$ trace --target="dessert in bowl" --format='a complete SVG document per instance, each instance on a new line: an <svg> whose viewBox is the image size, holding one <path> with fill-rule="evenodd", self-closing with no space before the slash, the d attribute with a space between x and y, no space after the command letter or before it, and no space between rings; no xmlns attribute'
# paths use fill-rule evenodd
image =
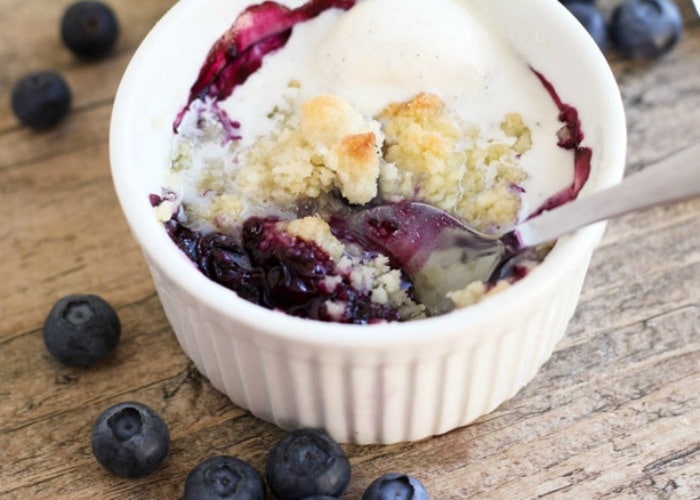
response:
<svg viewBox="0 0 700 500"><path fill-rule="evenodd" d="M492 283L479 283L454 293L455 311L430 317L414 296L397 255L386 255L343 226L344 215L366 205L424 200L480 228L498 233L539 211L617 182L623 174L626 141L624 115L615 81L602 55L582 27L556 2L537 0L523 6L506 1L442 0L425 4L390 0L266 2L181 0L153 29L135 55L120 85L113 112L110 150L116 190L131 229L142 248L165 311L183 349L212 384L255 415L284 427L322 427L340 441L384 443L418 439L463 426L515 394L548 358L574 311L590 258L604 228L599 224L558 240L543 260Z"/></svg>

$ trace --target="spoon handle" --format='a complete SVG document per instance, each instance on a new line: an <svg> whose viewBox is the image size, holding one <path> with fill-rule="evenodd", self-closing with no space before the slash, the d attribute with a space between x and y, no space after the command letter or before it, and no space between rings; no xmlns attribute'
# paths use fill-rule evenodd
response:
<svg viewBox="0 0 700 500"><path fill-rule="evenodd" d="M665 158L637 173L627 176L617 185L576 200L544 213L516 227L515 232L519 237L523 247L529 247L555 239L574 230L593 223L634 211L686 199L700 194L700 144L688 147Z"/></svg>

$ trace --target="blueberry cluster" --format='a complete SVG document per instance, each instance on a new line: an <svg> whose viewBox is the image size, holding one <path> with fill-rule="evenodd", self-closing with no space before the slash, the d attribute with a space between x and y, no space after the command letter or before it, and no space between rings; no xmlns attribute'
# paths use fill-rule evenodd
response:
<svg viewBox="0 0 700 500"><path fill-rule="evenodd" d="M264 478L253 466L240 458L224 455L215 455L204 460L190 471L184 483L184 500L265 500L267 487L278 500L336 499L344 492L350 480L351 470L350 464L342 448L323 431L312 429L300 429L289 433L274 446L267 455ZM138 402L125 402L110 407L99 416L92 430L92 450L98 462L113 474L127 478L139 478L151 473L165 460L170 444L169 432L165 423L154 410ZM423 484L413 476L397 473L388 473L375 480L363 494L363 500L391 500L399 498L409 500L428 500L429 496Z"/></svg>
<svg viewBox="0 0 700 500"><path fill-rule="evenodd" d="M276 228L276 219L252 217L243 222L240 238L223 233L213 232L205 235L191 230L179 222L176 216L164 225L170 237L178 246L198 267L203 274L215 282L235 291L240 297L269 309L281 310L291 315L324 321L364 324L382 320L399 321L404 319L394 306L374 303L369 292L360 292L355 289L349 276L344 276L331 291L322 287L322 277L334 275L334 264L329 255L315 243L292 238ZM328 313L326 303L330 302L347 304L341 318L333 317ZM406 278L404 287L412 294L412 286Z"/></svg>
<svg viewBox="0 0 700 500"><path fill-rule="evenodd" d="M72 98L70 88L62 75L54 70L42 70L25 75L16 82L11 92L11 106L15 115L22 124L37 130L46 130L55 126L65 118L70 110ZM62 17L60 27L61 38L66 47L78 57L93 60L104 57L113 49L119 34L119 25L113 11L106 5L97 1L78 1L68 7Z"/></svg>
<svg viewBox="0 0 700 500"><path fill-rule="evenodd" d="M623 57L634 59L651 59L659 57L670 51L679 41L683 27L683 20L678 6L671 0L624 0L613 9L611 16L608 20L594 0L560 0L567 8L583 25L604 53L613 48Z"/></svg>
<svg viewBox="0 0 700 500"><path fill-rule="evenodd" d="M194 468L186 478L183 500L249 499L254 500L265 498L265 481L275 497L280 500L319 500L339 498L346 488L350 480L351 470L350 464L341 447L324 432L313 429L300 429L289 433L272 447L266 458L265 479L249 464L237 458L228 456L217 456L206 459ZM423 484L417 479L409 475L398 473L388 473L374 480L363 494L362 500L428 500L429 496Z"/></svg>
<svg viewBox="0 0 700 500"><path fill-rule="evenodd" d="M206 500L211 499L248 500L264 499L268 487L278 500L318 500L338 498L348 486L351 474L351 466L342 448L325 432L314 429L299 429L288 434L271 449L266 459L265 478L252 466L239 458L221 455L208 458L195 467L187 476L184 487L184 499ZM97 461L110 472L123 478L138 478L153 473L164 461L170 448L170 433L167 425L155 410L140 402L126 401L109 407L95 420L91 436L92 451ZM43 327L44 342L49 352L62 363L73 366L90 366L106 358L117 346L121 332L121 324L116 311L106 300L94 294L74 294L62 298L55 303L48 314ZM406 474L389 473L375 480L364 493L363 500L407 499L425 500L429 498L424 486L418 479Z"/></svg>
<svg viewBox="0 0 700 500"><path fill-rule="evenodd" d="M315 500L339 498L350 482L350 464L341 447L323 431L312 429L300 429L291 432L274 445L268 454L265 465L265 478L249 463L239 458L226 455L217 455L207 458L191 470L185 481L183 500L265 500L267 490L266 485L278 500ZM136 402L125 402L110 407L99 416L92 430L92 450L98 462L111 473L126 478L139 478L151 473L164 461L170 447L170 437L167 426L156 412L147 406ZM429 496L423 484L414 477L393 472L377 478L364 493L363 500L389 500L399 498L410 500L428 500Z"/></svg>

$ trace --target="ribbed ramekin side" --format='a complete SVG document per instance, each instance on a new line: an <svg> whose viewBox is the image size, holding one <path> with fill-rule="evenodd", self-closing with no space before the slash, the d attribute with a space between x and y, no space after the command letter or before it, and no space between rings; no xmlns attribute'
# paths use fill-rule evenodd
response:
<svg viewBox="0 0 700 500"><path fill-rule="evenodd" d="M459 343L431 355L419 349L411 355L403 355L411 360L403 363L392 363L390 359L369 367L350 366L345 371L349 379L344 385L351 387L352 408L348 408L354 428L351 434L340 428L336 431L353 441L389 443L420 439L461 427L490 412L513 396L534 377L542 365L551 355L557 343L564 335L577 303L587 267L584 262L575 273L556 283L537 297L537 301L544 301L550 305L546 308L525 308L531 311L530 315L503 321L500 325L495 325L490 339L479 343Z"/></svg>
<svg viewBox="0 0 700 500"><path fill-rule="evenodd" d="M201 354L196 344L196 337L191 334L189 325L193 322L189 314L191 309L183 306L182 290L178 287L159 269L158 265L147 258L147 263L159 298L165 314L174 332L180 346L183 350L193 362L199 371L203 373L205 368L202 359Z"/></svg>
<svg viewBox="0 0 700 500"><path fill-rule="evenodd" d="M235 403L259 417L286 429L308 426L324 428L340 442L389 443L421 439L466 425L508 400L533 378L563 335L575 308L587 267L584 262L573 275L552 284L529 303L520 304L517 315L503 318L490 326L490 334L476 342L468 338L469 333L451 335L449 344L418 343L408 346L385 346L344 351L341 347L309 345L289 337L271 342L253 332L241 331L226 318L173 284L153 266L152 271L163 306L182 347L203 374ZM543 301L549 305L545 308L534 305Z"/></svg>

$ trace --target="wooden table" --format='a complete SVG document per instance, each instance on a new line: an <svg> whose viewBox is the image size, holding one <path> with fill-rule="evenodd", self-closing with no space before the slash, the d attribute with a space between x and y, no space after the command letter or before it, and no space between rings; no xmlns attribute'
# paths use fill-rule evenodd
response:
<svg viewBox="0 0 700 500"><path fill-rule="evenodd" d="M163 314L143 260L121 214L110 180L108 160L108 121L117 84L133 51L154 22L171 6L174 0L111 0L124 28L115 54L102 62L91 64L76 61L58 40L58 20L68 0L0 0L0 373L0 498L177 498L189 469L209 455L223 453L241 456L261 471L267 450L283 435L282 431L247 414L214 390L181 352ZM388 471L405 471L420 478L435 498L699 498L700 490L700 200L629 216L612 222L592 264L578 310L556 352L534 380L513 399L470 426L423 442L388 446L345 446L353 467L353 478L344 498L357 499L372 479ZM683 41L669 56L648 65L611 59L627 107L629 130L629 171L636 170L675 150L700 140L700 23L687 2L682 4L687 23ZM173 447L162 469L142 480L121 480L106 473L91 455L89 435L95 418L107 406L125 400L139 400L157 409L170 426ZM42 344L41 326L50 306L62 295L84 292L98 293L117 306L124 330L116 355L93 369L72 369L52 360ZM9 108L10 86L26 71L52 67L64 73L74 92L73 114L58 128L44 134L19 127Z"/></svg>

